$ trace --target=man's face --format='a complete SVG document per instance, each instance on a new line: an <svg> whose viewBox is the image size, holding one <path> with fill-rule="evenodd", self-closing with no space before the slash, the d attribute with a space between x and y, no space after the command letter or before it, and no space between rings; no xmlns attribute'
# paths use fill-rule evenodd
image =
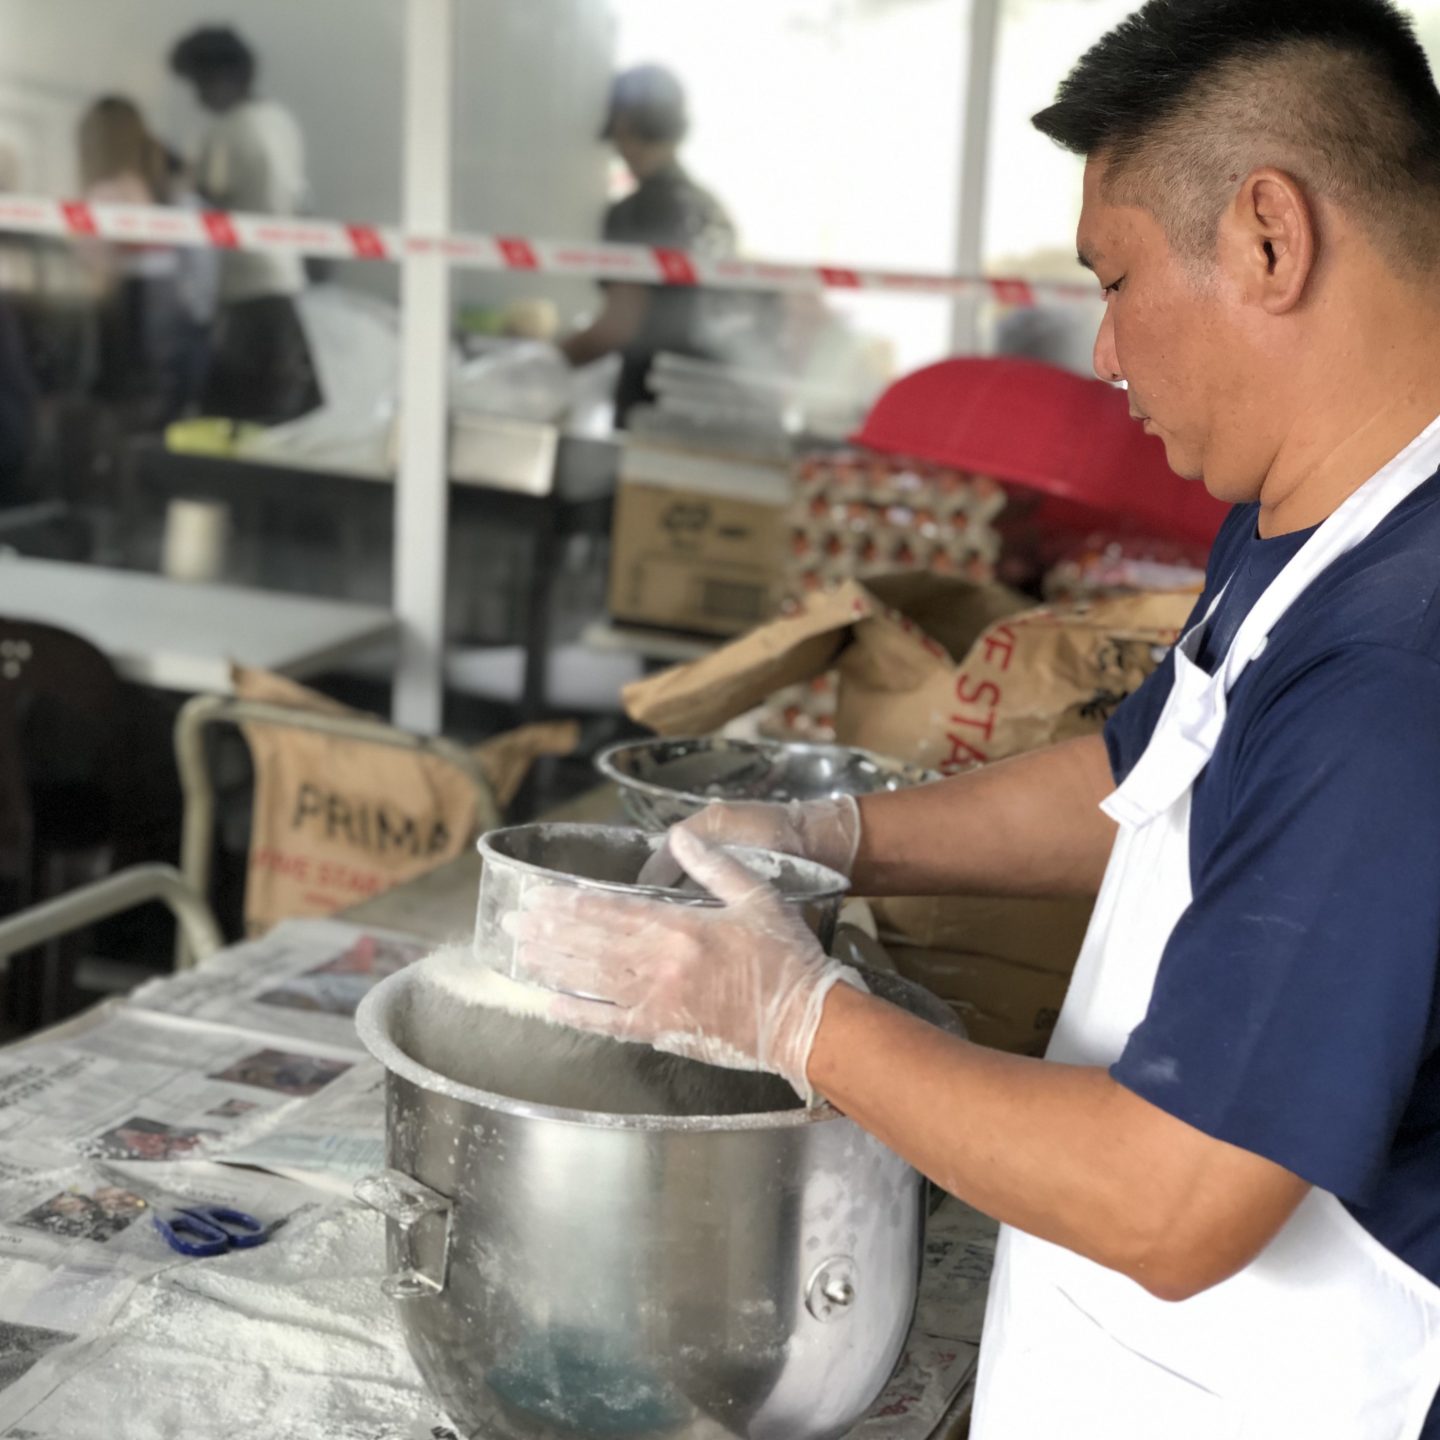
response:
<svg viewBox="0 0 1440 1440"><path fill-rule="evenodd" d="M645 138L632 124L623 112L615 117L610 137L612 145L635 179L641 182L664 168L673 161L676 147L669 143Z"/></svg>
<svg viewBox="0 0 1440 1440"><path fill-rule="evenodd" d="M1256 498L1267 467L1263 434L1255 433L1256 404L1249 349L1236 318L1232 293L1221 265L1183 260L1173 251L1158 219L1139 206L1112 203L1103 193L1104 161L1091 159L1086 168L1083 205L1077 238L1079 251L1105 292L1106 310L1094 347L1094 367L1101 379L1127 381L1131 414L1164 443L1170 468L1187 479L1203 479L1211 493L1232 503Z"/></svg>
<svg viewBox="0 0 1440 1440"><path fill-rule="evenodd" d="M213 114L223 114L242 102L247 94L245 85L229 75L215 74L196 79L195 86L197 97L202 107Z"/></svg>

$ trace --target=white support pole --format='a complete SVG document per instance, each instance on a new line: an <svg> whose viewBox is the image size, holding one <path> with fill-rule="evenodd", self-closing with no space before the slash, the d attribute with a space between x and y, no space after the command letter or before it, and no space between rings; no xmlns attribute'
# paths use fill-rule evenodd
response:
<svg viewBox="0 0 1440 1440"><path fill-rule="evenodd" d="M391 713L397 726L424 733L438 733L442 723L448 498L447 458L450 333L450 266L441 254L408 255L402 265L400 452L395 499L393 604L402 626L401 656ZM451 229L453 60L455 31L455 0L407 0L405 55L403 225L408 232L439 237Z"/></svg>
<svg viewBox="0 0 1440 1440"><path fill-rule="evenodd" d="M983 271L984 227L988 193L989 152L995 68L997 58L1000 17L1003 0L970 0L964 108L962 114L961 156L955 262L957 274L978 275ZM953 301L951 342L953 354L974 353L978 342L978 300L964 296Z"/></svg>

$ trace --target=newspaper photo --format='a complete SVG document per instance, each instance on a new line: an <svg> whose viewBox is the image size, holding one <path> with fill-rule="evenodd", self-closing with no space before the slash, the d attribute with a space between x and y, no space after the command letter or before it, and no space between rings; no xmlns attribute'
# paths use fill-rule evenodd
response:
<svg viewBox="0 0 1440 1440"><path fill-rule="evenodd" d="M62 1166L81 1156L96 1160L153 1162L202 1157L267 1130L286 1109L321 1092L356 1064L354 1053L308 1042L285 1042L239 1030L175 1020L162 1014L117 1008L91 1028L55 1041L42 1041L0 1052L0 1178Z"/></svg>
<svg viewBox="0 0 1440 1440"><path fill-rule="evenodd" d="M218 1151L215 1158L232 1164L252 1166L307 1183L336 1194L349 1196L357 1180L385 1169L385 1070L369 1058L359 1062L316 1097L288 1110L275 1126L256 1138Z"/></svg>
<svg viewBox="0 0 1440 1440"><path fill-rule="evenodd" d="M430 947L411 937L324 919L286 921L259 939L228 949L202 967L181 975L152 981L135 992L133 1003L174 1016L193 1018L363 1052L354 1033L354 1012L367 992L386 977L424 955Z"/></svg>
<svg viewBox="0 0 1440 1440"><path fill-rule="evenodd" d="M896 1370L879 1399L850 1435L857 1440L928 1440L949 1410L954 1399L973 1374L978 1362L978 1347L911 1332Z"/></svg>
<svg viewBox="0 0 1440 1440"><path fill-rule="evenodd" d="M949 1197L928 1220L925 1237L924 1257L915 1329L943 1339L979 1344L998 1232L998 1222Z"/></svg>

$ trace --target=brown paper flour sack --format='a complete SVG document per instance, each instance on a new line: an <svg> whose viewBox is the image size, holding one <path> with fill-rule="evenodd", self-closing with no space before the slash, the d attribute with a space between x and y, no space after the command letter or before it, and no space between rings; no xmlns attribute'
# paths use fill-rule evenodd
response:
<svg viewBox="0 0 1440 1440"><path fill-rule="evenodd" d="M1173 643L1195 600L1192 594L1149 593L1054 609L1035 609L1000 620L986 629L958 664L906 617L890 611L855 629L852 643L841 652L837 731L844 742L915 761L947 774L1098 730L1120 702L1140 685Z"/></svg>
<svg viewBox="0 0 1440 1440"><path fill-rule="evenodd" d="M242 726L254 760L255 794L245 899L246 934L257 936L284 918L332 914L419 875L460 854L474 841L481 814L472 780L438 756L267 724ZM571 721L528 726L486 742L475 750L501 808L511 801L534 760L544 754L570 754L578 740L578 727ZM235 694L243 698L336 715L361 714L288 679L259 670L234 667Z"/></svg>
<svg viewBox="0 0 1440 1440"><path fill-rule="evenodd" d="M1148 593L1066 608L1024 609L1025 600L1004 588L972 586L907 575L864 587L852 582L812 597L795 612L693 663L627 686L624 699L631 717L663 734L706 733L754 706L781 684L795 684L834 666L840 676L835 730L839 741L919 763L948 774L1101 729L1110 712L1148 676L1176 638L1194 602L1193 593ZM1060 1006L1093 903L1088 900L1031 900L946 897L874 901L881 936L901 972L950 1001L976 1041L1021 1053L1042 1052Z"/></svg>

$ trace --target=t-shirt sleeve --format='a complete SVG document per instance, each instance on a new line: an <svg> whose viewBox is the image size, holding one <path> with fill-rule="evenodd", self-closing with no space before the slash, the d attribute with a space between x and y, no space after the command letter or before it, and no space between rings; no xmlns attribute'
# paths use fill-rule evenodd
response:
<svg viewBox="0 0 1440 1440"><path fill-rule="evenodd" d="M633 227L630 222L626 202L617 202L606 209L602 224L602 239L609 243L631 243L633 239Z"/></svg>
<svg viewBox="0 0 1440 1440"><path fill-rule="evenodd" d="M1122 700L1105 724L1103 733L1112 775L1117 786L1125 779L1147 746L1172 687L1174 670L1172 654L1168 654L1136 690Z"/></svg>
<svg viewBox="0 0 1440 1440"><path fill-rule="evenodd" d="M1115 783L1122 783L1147 746L1172 688L1174 672L1173 651L1166 656L1136 690L1122 700L1105 724L1103 734ZM1208 585L1181 629L1183 634L1201 621L1213 598Z"/></svg>
<svg viewBox="0 0 1440 1440"><path fill-rule="evenodd" d="M1262 1155L1347 1201L1363 1205L1385 1166L1431 1039L1440 952L1440 664L1422 654L1377 646L1350 646L1330 652L1255 713L1242 735L1223 798L1224 820L1193 880L1193 899L1169 939L1149 1008L1111 1073L1133 1092L1207 1134Z"/></svg>
<svg viewBox="0 0 1440 1440"><path fill-rule="evenodd" d="M1105 724L1103 735L1115 784L1122 783L1147 746L1171 690L1174 668L1169 654L1141 685L1120 703ZM1182 628L1182 634L1201 622L1232 570L1236 553L1254 522L1255 506L1234 507L1227 515L1212 547L1203 591Z"/></svg>
<svg viewBox="0 0 1440 1440"><path fill-rule="evenodd" d="M604 238L607 242L662 246L682 246L688 237L685 209L674 190L652 184L611 207L605 216Z"/></svg>
<svg viewBox="0 0 1440 1440"><path fill-rule="evenodd" d="M653 187L642 190L611 206L605 215L602 234L606 243L660 246L675 246L681 243L680 222L672 212L674 208L667 195L652 195ZM647 292L646 313L648 317L658 296ZM606 292L617 282L601 280L597 287ZM641 333L648 327L648 319Z"/></svg>

